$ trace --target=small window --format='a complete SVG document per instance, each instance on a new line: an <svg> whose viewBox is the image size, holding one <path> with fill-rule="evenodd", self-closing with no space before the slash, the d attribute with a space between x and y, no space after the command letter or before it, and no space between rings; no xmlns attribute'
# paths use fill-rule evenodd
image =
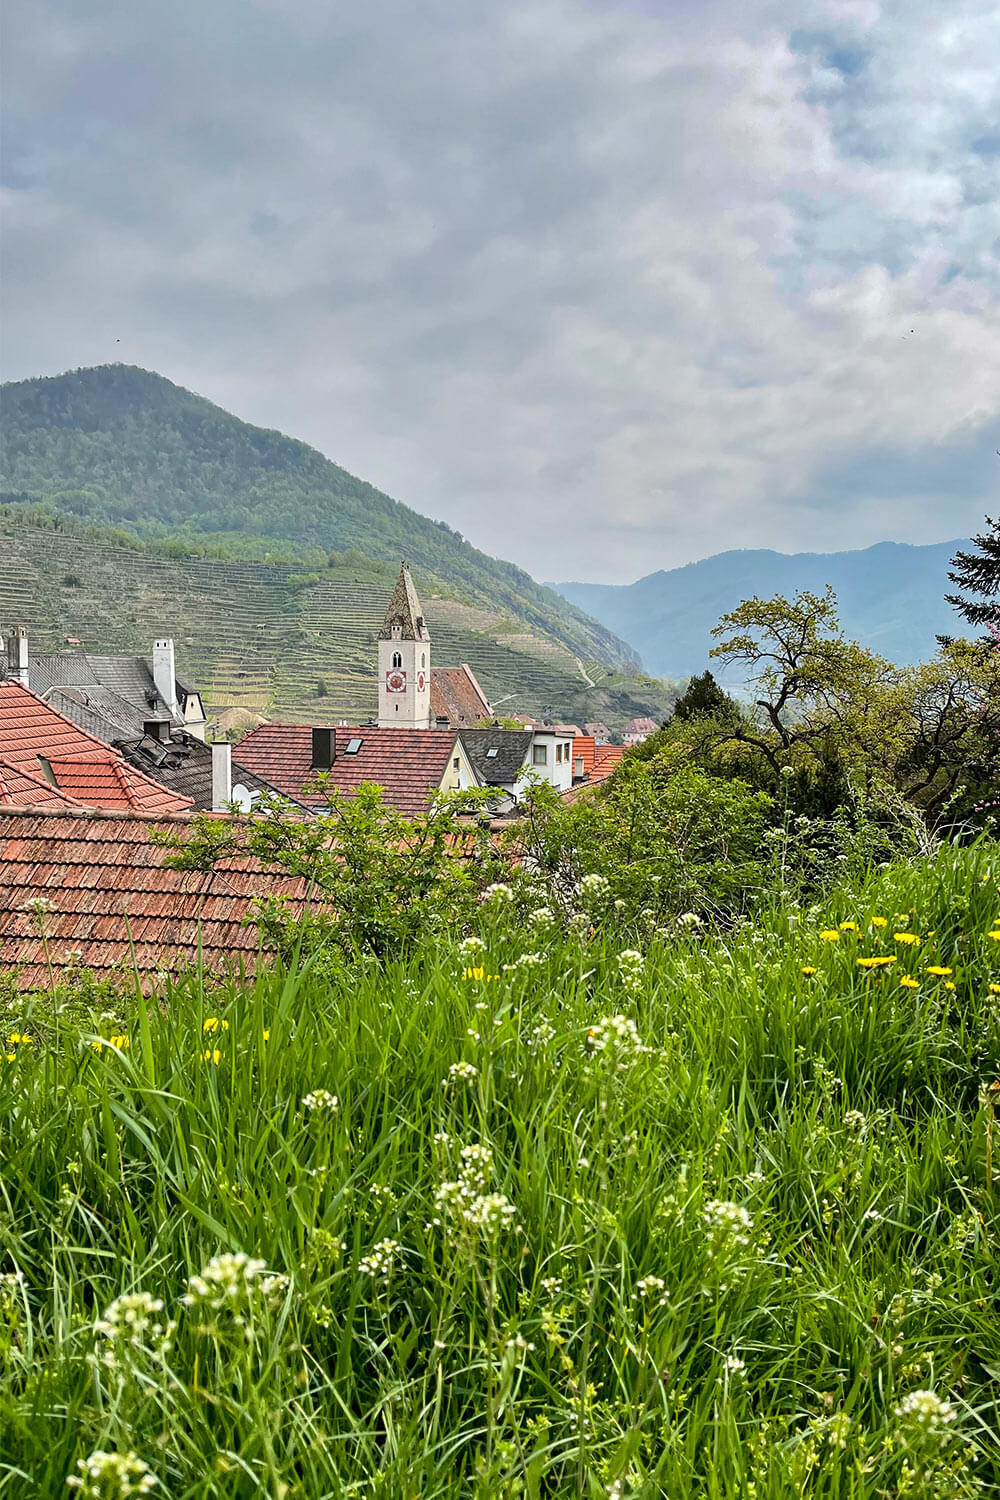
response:
<svg viewBox="0 0 1000 1500"><path fill-rule="evenodd" d="M345 750L345 754L352 755L356 755L359 751L363 742L361 738L354 737L349 740Z"/></svg>
<svg viewBox="0 0 1000 1500"><path fill-rule="evenodd" d="M498 754L498 750L497 747L490 747L486 752L486 758L496 758Z"/></svg>
<svg viewBox="0 0 1000 1500"><path fill-rule="evenodd" d="M534 745L532 753L532 763L537 766L542 765L547 765L547 747L544 745Z"/></svg>
<svg viewBox="0 0 1000 1500"><path fill-rule="evenodd" d="M426 653L422 653L421 658L421 668L426 668Z"/></svg>
<svg viewBox="0 0 1000 1500"><path fill-rule="evenodd" d="M453 760L453 769L456 771L460 769L460 758L456 756Z"/></svg>
<svg viewBox="0 0 1000 1500"><path fill-rule="evenodd" d="M398 669L402 668L402 655L398 652L394 652L392 658L392 669Z"/></svg>
<svg viewBox="0 0 1000 1500"><path fill-rule="evenodd" d="M574 761L574 777L582 777L584 774L584 758L581 756L577 756Z"/></svg>

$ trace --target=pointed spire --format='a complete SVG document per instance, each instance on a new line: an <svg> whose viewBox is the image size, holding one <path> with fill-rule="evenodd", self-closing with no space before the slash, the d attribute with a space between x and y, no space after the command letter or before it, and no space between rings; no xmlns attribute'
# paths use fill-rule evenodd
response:
<svg viewBox="0 0 1000 1500"><path fill-rule="evenodd" d="M426 641L430 639L422 609L407 565L403 561L401 571L388 607L383 625L378 636L379 640L396 639Z"/></svg>

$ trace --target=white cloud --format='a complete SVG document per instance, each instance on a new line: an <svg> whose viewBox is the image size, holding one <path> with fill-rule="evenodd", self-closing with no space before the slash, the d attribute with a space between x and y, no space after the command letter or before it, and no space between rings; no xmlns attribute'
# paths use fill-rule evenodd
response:
<svg viewBox="0 0 1000 1500"><path fill-rule="evenodd" d="M1000 311L996 31L993 3L714 0L700 9L545 0L472 8L453 0L376 0L352 15L314 0L222 7L91 4L72 17L50 0L13 0L8 160L5 373L14 378L118 357L158 369L249 418L308 439L347 467L542 576L624 579L730 546L828 547L898 536L924 541L967 532L982 516L989 432L1000 412Z"/></svg>

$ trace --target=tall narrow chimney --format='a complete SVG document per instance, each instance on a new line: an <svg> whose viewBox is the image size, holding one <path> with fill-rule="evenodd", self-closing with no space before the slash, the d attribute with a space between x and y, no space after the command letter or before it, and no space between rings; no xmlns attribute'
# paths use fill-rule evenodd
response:
<svg viewBox="0 0 1000 1500"><path fill-rule="evenodd" d="M29 685L28 648L28 635L25 627L16 625L8 627L7 644L7 675L17 681L27 689Z"/></svg>
<svg viewBox="0 0 1000 1500"><path fill-rule="evenodd" d="M228 812L228 805L232 800L232 788L231 743L227 741L216 741L211 744L212 768L212 812Z"/></svg>
<svg viewBox="0 0 1000 1500"><path fill-rule="evenodd" d="M336 753L336 744L335 729L330 727L313 727L311 743L311 769L317 771L329 771L335 759Z"/></svg>
<svg viewBox="0 0 1000 1500"><path fill-rule="evenodd" d="M174 644L172 638L154 640L152 648L152 675L157 692L167 705L171 715L178 716L179 712L176 695L176 682L174 652Z"/></svg>

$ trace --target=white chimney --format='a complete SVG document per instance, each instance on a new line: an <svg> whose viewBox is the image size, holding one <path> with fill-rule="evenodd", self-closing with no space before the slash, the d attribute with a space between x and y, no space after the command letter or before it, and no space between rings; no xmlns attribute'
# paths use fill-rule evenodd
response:
<svg viewBox="0 0 1000 1500"><path fill-rule="evenodd" d="M178 716L179 712L176 695L176 678L173 639L154 640L152 648L152 675L157 692L167 705L171 715Z"/></svg>
<svg viewBox="0 0 1000 1500"><path fill-rule="evenodd" d="M228 805L232 800L232 788L231 743L227 741L216 741L211 744L212 766L212 812L224 812L229 810Z"/></svg>
<svg viewBox="0 0 1000 1500"><path fill-rule="evenodd" d="M24 626L12 626L8 628L7 643L7 675L27 688L29 684L28 653L28 634Z"/></svg>

